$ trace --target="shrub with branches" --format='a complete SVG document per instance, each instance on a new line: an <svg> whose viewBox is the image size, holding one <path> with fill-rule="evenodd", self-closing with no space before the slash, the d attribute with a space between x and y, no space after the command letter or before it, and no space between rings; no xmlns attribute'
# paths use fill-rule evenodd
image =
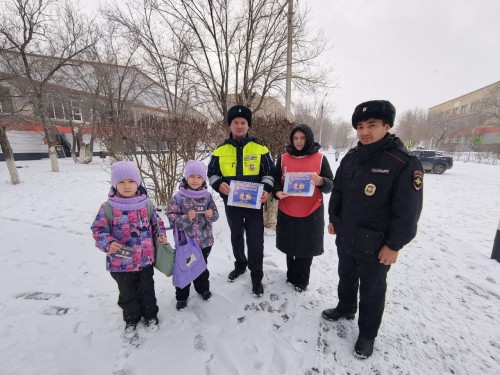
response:
<svg viewBox="0 0 500 375"><path fill-rule="evenodd" d="M99 132L100 138L108 153L114 160L136 160L143 179L143 183L158 206L166 206L174 192L181 178L185 162L191 159L201 159L207 156L206 151L199 152L198 150L208 150L206 146L209 138L209 125L206 120L189 117L164 117L144 116L137 120L129 119L116 124L108 124L101 126Z"/></svg>

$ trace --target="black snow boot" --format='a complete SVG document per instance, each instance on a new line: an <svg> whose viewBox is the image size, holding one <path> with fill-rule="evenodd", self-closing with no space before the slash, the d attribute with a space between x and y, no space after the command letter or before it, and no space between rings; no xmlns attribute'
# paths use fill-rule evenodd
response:
<svg viewBox="0 0 500 375"><path fill-rule="evenodd" d="M260 297L263 295L264 291L264 289L261 281L256 281L251 284L253 284L252 288L252 292L256 297Z"/></svg>
<svg viewBox="0 0 500 375"><path fill-rule="evenodd" d="M229 273L228 277L228 281L232 282L236 280L239 276L246 272L246 269L241 270L237 269L235 269Z"/></svg>
<svg viewBox="0 0 500 375"><path fill-rule="evenodd" d="M328 309L323 311L322 313L322 317L330 321L336 321L341 319L352 320L354 319L355 315L354 313L347 313L341 312L336 308L331 308L333 309Z"/></svg>
<svg viewBox="0 0 500 375"><path fill-rule="evenodd" d="M373 352L374 345L375 339L368 339L361 336L359 336L357 341L354 347L354 353L357 358L361 359L365 359L371 356Z"/></svg>

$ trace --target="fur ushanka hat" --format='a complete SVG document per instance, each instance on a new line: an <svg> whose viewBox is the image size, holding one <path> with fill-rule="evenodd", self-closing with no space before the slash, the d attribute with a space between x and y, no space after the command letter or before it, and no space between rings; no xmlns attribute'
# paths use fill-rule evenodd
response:
<svg viewBox="0 0 500 375"><path fill-rule="evenodd" d="M230 125L233 119L239 117L241 117L247 120L249 127L252 125L252 113L251 109L245 106L241 105L236 105L232 107L231 107L228 112L228 125Z"/></svg>
<svg viewBox="0 0 500 375"><path fill-rule="evenodd" d="M371 101L363 102L356 107L352 116L352 126L357 130L357 124L362 121L365 121L371 118L375 119L379 119L390 125L391 129L393 127L396 113L396 109L389 101L385 100L373 100Z"/></svg>

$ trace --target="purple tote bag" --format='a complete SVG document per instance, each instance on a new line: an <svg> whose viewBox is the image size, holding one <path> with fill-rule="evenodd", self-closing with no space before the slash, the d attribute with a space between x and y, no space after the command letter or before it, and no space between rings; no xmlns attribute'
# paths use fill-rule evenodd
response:
<svg viewBox="0 0 500 375"><path fill-rule="evenodd" d="M174 230L175 245L176 244L174 264L173 269L173 285L179 288L183 288L188 285L204 272L207 268L201 249L195 239L186 235L183 231L179 231L175 225Z"/></svg>

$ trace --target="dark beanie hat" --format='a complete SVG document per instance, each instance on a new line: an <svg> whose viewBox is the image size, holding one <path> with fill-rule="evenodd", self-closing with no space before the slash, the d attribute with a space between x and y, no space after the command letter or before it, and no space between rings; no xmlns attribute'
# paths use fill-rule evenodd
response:
<svg viewBox="0 0 500 375"><path fill-rule="evenodd" d="M290 135L290 143L293 148L293 140L294 134L298 131L304 133L306 137L306 141L303 149L304 151L308 151L313 145L314 141L314 135L312 129L306 124L298 124L292 128Z"/></svg>
<svg viewBox="0 0 500 375"><path fill-rule="evenodd" d="M356 107L352 116L352 125L356 130L357 124L361 121L365 121L371 118L375 119L379 119L390 125L391 129L393 127L396 111L395 107L389 101L383 100L375 100L371 101L368 101L360 104Z"/></svg>
<svg viewBox="0 0 500 375"><path fill-rule="evenodd" d="M239 117L241 117L247 120L249 126L253 125L252 124L252 111L248 107L241 105L236 105L232 107L231 107L228 112L228 125L230 125L233 119Z"/></svg>

